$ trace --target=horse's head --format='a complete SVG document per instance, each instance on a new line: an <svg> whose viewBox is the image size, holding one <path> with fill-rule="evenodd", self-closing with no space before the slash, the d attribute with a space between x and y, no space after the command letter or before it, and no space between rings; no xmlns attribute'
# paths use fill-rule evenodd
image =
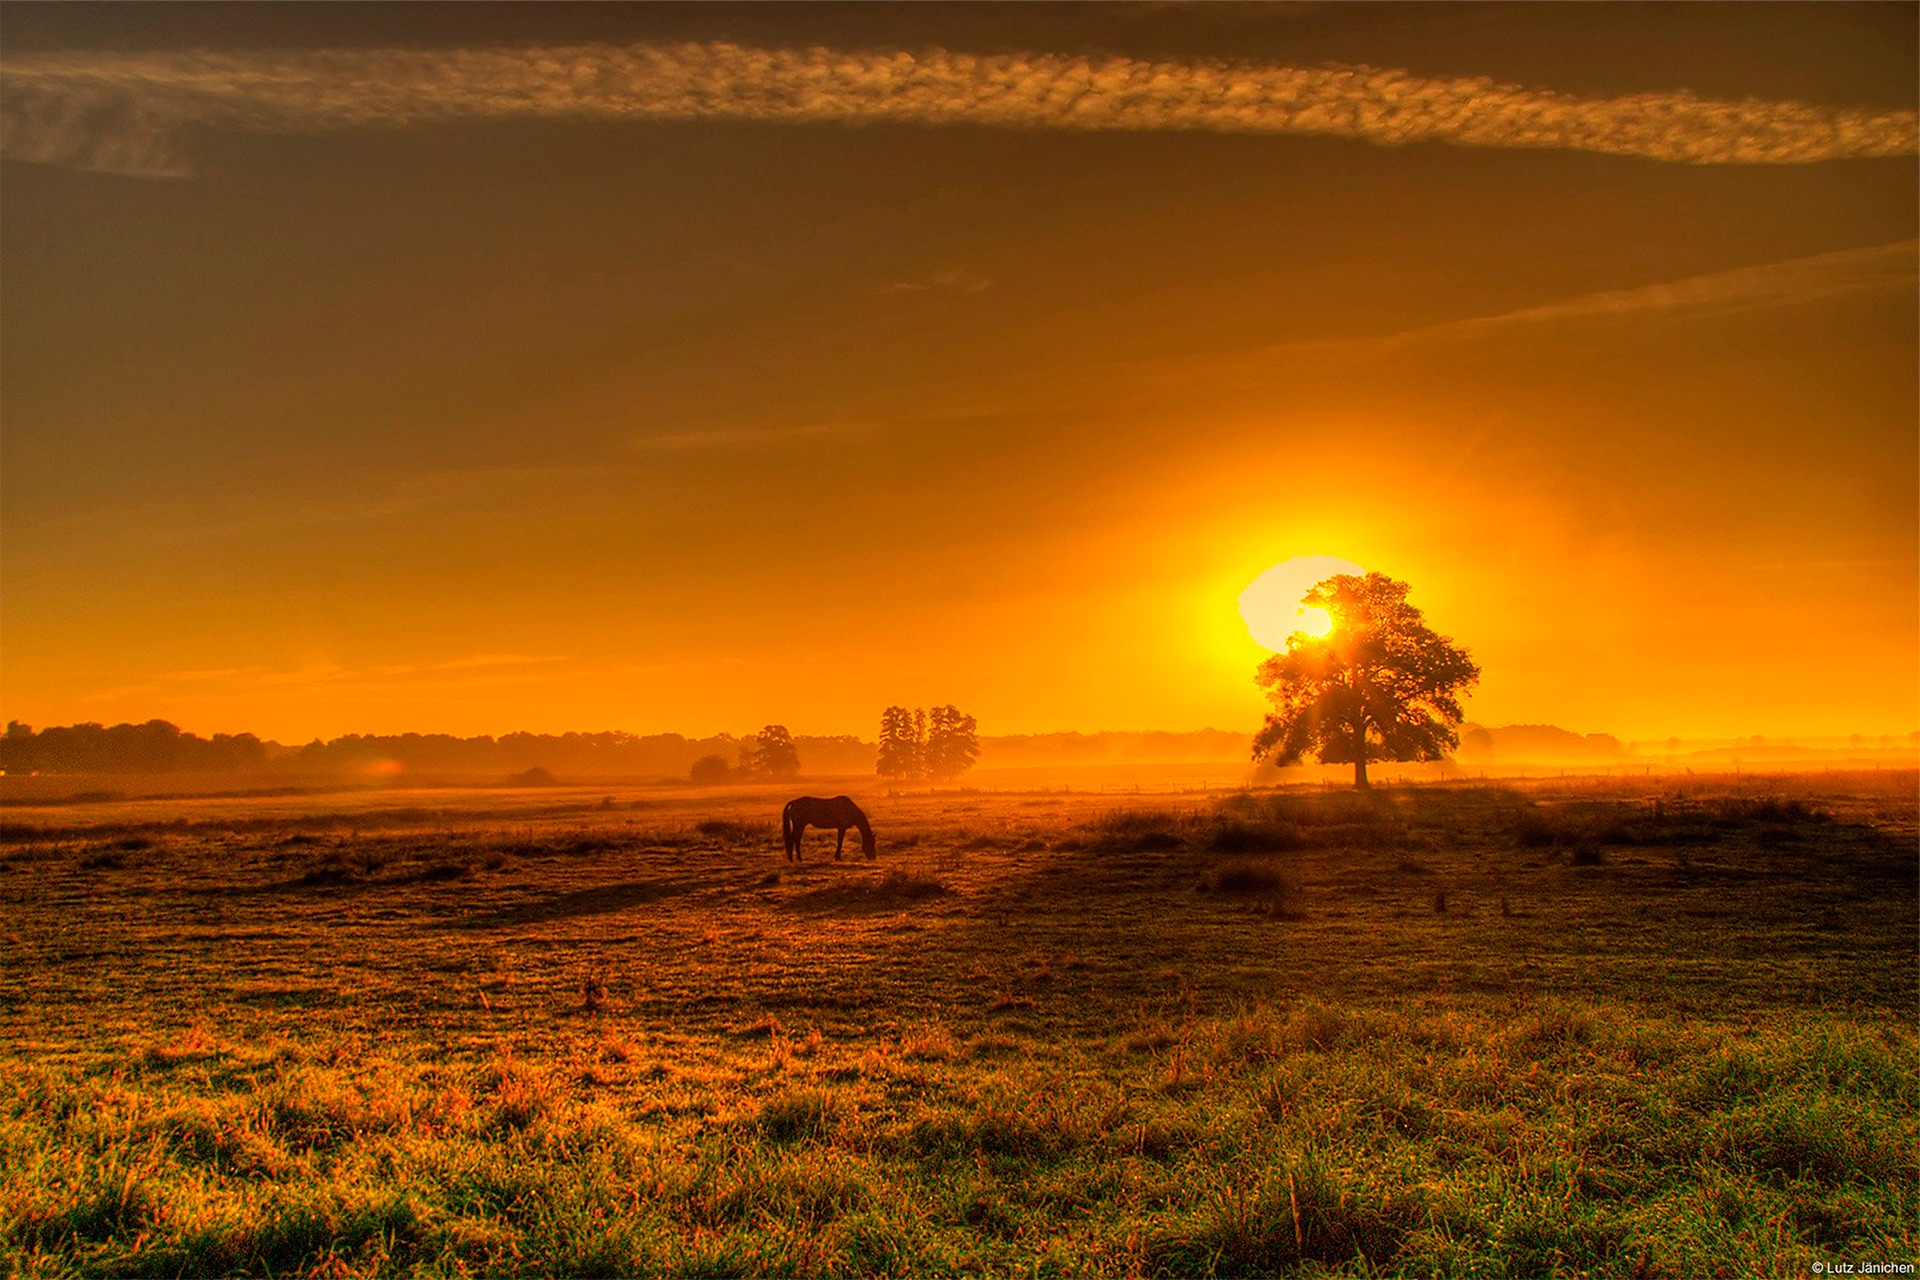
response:
<svg viewBox="0 0 1920 1280"><path fill-rule="evenodd" d="M874 858L876 854L876 840L870 826L862 830L862 839L863 853L869 858Z"/></svg>

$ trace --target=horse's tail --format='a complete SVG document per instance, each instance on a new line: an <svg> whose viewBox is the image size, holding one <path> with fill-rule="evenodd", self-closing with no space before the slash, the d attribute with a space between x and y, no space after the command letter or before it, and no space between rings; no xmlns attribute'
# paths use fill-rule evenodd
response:
<svg viewBox="0 0 1920 1280"><path fill-rule="evenodd" d="M796 842L794 831L794 816L793 812L795 802L790 801L783 807L782 818L782 832L785 851L789 858L793 854Z"/></svg>

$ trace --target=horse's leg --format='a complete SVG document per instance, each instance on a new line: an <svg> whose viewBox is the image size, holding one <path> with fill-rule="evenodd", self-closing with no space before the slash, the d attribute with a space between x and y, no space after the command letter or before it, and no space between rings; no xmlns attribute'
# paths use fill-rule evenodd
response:
<svg viewBox="0 0 1920 1280"><path fill-rule="evenodd" d="M796 820L794 832L793 859L796 863L803 862L802 847L807 824L803 821Z"/></svg>
<svg viewBox="0 0 1920 1280"><path fill-rule="evenodd" d="M845 826L838 829L835 856L835 860L840 860L844 846L844 842L847 829Z"/></svg>

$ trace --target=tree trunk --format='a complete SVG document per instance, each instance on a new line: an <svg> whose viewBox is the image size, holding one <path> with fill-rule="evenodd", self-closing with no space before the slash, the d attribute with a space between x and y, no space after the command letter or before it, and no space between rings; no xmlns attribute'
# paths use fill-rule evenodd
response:
<svg viewBox="0 0 1920 1280"><path fill-rule="evenodd" d="M1356 727L1355 734L1355 789L1368 789L1370 785L1366 770L1366 721L1363 715Z"/></svg>

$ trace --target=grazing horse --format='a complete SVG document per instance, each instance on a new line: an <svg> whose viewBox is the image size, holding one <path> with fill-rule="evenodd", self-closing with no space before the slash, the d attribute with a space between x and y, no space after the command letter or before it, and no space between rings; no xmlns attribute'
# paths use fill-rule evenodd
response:
<svg viewBox="0 0 1920 1280"><path fill-rule="evenodd" d="M800 847L803 834L808 826L837 829L838 837L834 858L840 859L848 828L857 828L861 834L864 853L870 858L875 856L876 848L875 837L866 815L848 796L841 795L832 798L802 797L789 801L783 809L782 826L786 856L789 861L801 861Z"/></svg>

